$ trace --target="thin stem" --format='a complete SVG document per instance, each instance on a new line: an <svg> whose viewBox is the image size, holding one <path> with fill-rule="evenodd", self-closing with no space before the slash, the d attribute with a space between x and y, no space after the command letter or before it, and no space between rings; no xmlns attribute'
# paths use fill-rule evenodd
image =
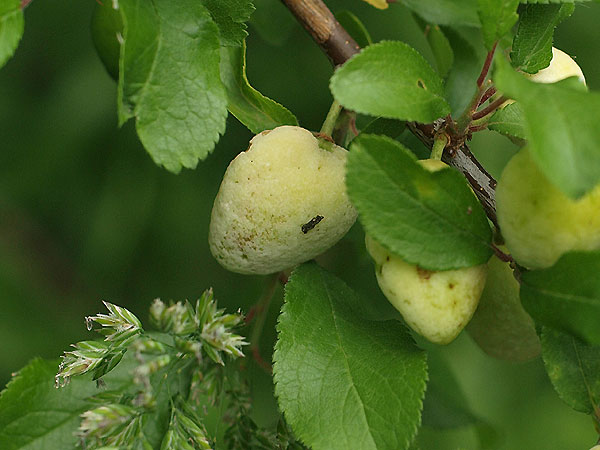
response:
<svg viewBox="0 0 600 450"><path fill-rule="evenodd" d="M477 81L477 86L479 87L483 86L489 72L494 55L497 45L497 40L491 49L488 53L485 60L482 70Z"/></svg>
<svg viewBox="0 0 600 450"><path fill-rule="evenodd" d="M268 276L261 296L250 312L255 319L255 321L250 338L250 349L254 358L259 365L268 372L272 370L270 365L261 357L259 348L260 340L270 305L280 277L280 273L276 273Z"/></svg>
<svg viewBox="0 0 600 450"><path fill-rule="evenodd" d="M504 103L509 99L506 97L502 96L483 109L474 113L472 116L472 120L478 120L483 118L493 113Z"/></svg>
<svg viewBox="0 0 600 450"><path fill-rule="evenodd" d="M342 105L336 100L334 100L331 106L324 122L321 128L320 133L321 134L331 137L335 127L338 117L342 110Z"/></svg>
<svg viewBox="0 0 600 450"><path fill-rule="evenodd" d="M448 137L445 133L441 133L435 136L432 150L430 155L430 159L441 160L444 150L449 141Z"/></svg>
<svg viewBox="0 0 600 450"><path fill-rule="evenodd" d="M21 10L25 9L32 1L33 0L21 0L21 4L20 6Z"/></svg>
<svg viewBox="0 0 600 450"><path fill-rule="evenodd" d="M485 92L481 98L478 106L482 105L489 99L497 92L496 88L493 86L488 89Z"/></svg>

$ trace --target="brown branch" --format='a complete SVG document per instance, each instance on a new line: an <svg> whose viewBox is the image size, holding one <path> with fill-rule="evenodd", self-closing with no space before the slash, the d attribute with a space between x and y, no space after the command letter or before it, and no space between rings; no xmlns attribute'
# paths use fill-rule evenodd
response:
<svg viewBox="0 0 600 450"><path fill-rule="evenodd" d="M339 23L325 4L320 0L282 0L286 7L293 13L296 18L310 34L314 40L322 49L335 66L342 64L351 57L360 51L360 47L348 33Z"/></svg>
<svg viewBox="0 0 600 450"><path fill-rule="evenodd" d="M30 4L32 0L21 0L21 2L20 6L21 10L22 10Z"/></svg>
<svg viewBox="0 0 600 450"><path fill-rule="evenodd" d="M331 12L321 0L281 0L310 34L335 65L341 64L361 50L356 43L336 20ZM482 166L470 151L463 138L449 144L449 151L444 152L443 160L463 173L471 185L490 219L497 228L495 193L496 181ZM433 137L437 128L429 124L408 123L409 129L423 142L431 149L433 145ZM493 49L488 55L480 76L483 80L479 85L481 86L487 75L493 56ZM446 120L447 126L454 126L453 120Z"/></svg>

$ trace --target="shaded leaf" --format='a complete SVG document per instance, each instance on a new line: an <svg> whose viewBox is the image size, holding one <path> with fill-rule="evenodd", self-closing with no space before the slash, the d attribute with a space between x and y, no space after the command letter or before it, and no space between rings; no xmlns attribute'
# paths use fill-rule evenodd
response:
<svg viewBox="0 0 600 450"><path fill-rule="evenodd" d="M591 343L600 344L600 284L600 251L593 252L573 252L563 255L553 267L546 269L522 273L521 288L520 293L523 305L537 323L564 330Z"/></svg>
<svg viewBox="0 0 600 450"><path fill-rule="evenodd" d="M347 285L312 262L296 268L286 286L285 301L278 323L279 336L274 355L274 376L279 404L295 434L314 450L359 449L400 450L408 447L419 425L426 375L425 353L419 350L405 328L398 321L374 322L365 320L353 310L351 305L362 301Z"/></svg>
<svg viewBox="0 0 600 450"><path fill-rule="evenodd" d="M479 27L480 23L477 14L477 0L403 0L402 3L419 15L427 22L441 25L466 26Z"/></svg>
<svg viewBox="0 0 600 450"><path fill-rule="evenodd" d="M600 413L600 347L588 345L568 334L544 326L541 334L542 354L546 370L555 389L563 401L576 410L587 414Z"/></svg>
<svg viewBox="0 0 600 450"><path fill-rule="evenodd" d="M336 13L335 17L342 26L352 37L361 48L372 44L372 39L367 29L357 16L348 10L343 10Z"/></svg>
<svg viewBox="0 0 600 450"><path fill-rule="evenodd" d="M227 91L229 111L254 134L266 130L273 129L281 125L298 125L296 117L283 106L261 94L249 84L246 74L246 47L244 42L241 47L227 47L221 49L221 78Z"/></svg>

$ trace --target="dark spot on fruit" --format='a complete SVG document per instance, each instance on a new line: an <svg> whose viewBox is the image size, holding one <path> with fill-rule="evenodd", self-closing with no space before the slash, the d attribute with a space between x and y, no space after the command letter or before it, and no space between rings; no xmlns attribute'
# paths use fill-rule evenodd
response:
<svg viewBox="0 0 600 450"><path fill-rule="evenodd" d="M324 217L320 215L316 215L318 216L313 217L310 221L305 224L301 226L301 229L304 234L306 234L311 230L320 222L324 219Z"/></svg>
<svg viewBox="0 0 600 450"><path fill-rule="evenodd" d="M418 79L417 82L418 87L422 89L427 90L426 86L423 80L422 79Z"/></svg>
<svg viewBox="0 0 600 450"><path fill-rule="evenodd" d="M418 266L416 268L418 274L420 278L427 280L430 278L433 272L422 268Z"/></svg>
<svg viewBox="0 0 600 450"><path fill-rule="evenodd" d="M387 256L386 259L386 261L390 261L390 256Z"/></svg>
<svg viewBox="0 0 600 450"><path fill-rule="evenodd" d="M452 289L456 286L452 283L449 283L448 286L449 289Z"/></svg>

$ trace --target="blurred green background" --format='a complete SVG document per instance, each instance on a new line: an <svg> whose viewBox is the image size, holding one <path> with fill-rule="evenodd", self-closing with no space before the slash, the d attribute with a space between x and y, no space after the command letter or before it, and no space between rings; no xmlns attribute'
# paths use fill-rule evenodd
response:
<svg viewBox="0 0 600 450"><path fill-rule="evenodd" d="M212 202L228 162L246 147L251 134L232 117L228 121L226 133L211 156L194 170L175 175L155 166L137 140L132 122L118 130L116 115L116 85L107 74L93 50L89 26L95 1L54 0L50 2L35 0L26 11L26 32L14 58L0 71L0 359L0 387L35 355L54 359L73 342L91 337L84 328L83 317L102 311L102 298L130 309L145 321L151 299L194 299L212 285L221 306L247 311L260 295L262 279L227 273L216 264L208 251L207 232ZM502 449L587 449L594 443L595 435L590 417L571 411L554 393L539 359L526 364L511 364L489 359L465 333L455 342L438 353L451 366L474 411L502 432ZM290 108L306 128L318 130L331 102L327 81L333 70L325 57L277 0L259 0L248 40L248 76L253 86ZM600 88L600 60L597 55L600 38L600 4L583 4L556 32L555 46L577 57L592 90ZM365 297L368 309L374 316L386 303L377 289L372 267L364 251L360 226L321 260ZM377 11L359 0L328 1L332 10L349 9L362 18L376 40L395 39L405 40L431 59L425 40L407 10L395 3L388 11ZM473 149L496 176L516 148L506 139L484 131L473 140ZM477 448L473 429L422 433L422 449ZM269 423L275 414L269 378L256 376L257 420ZM263 355L269 355L278 304L274 305L264 338Z"/></svg>

